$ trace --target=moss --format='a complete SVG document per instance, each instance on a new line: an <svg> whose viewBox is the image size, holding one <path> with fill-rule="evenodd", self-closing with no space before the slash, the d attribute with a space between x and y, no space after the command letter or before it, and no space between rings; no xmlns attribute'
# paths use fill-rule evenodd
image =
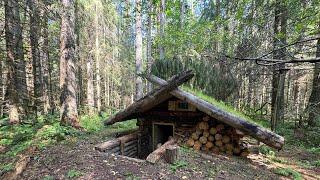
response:
<svg viewBox="0 0 320 180"><path fill-rule="evenodd" d="M218 108L223 110L224 111L228 112L233 115L260 126L262 126L266 128L269 128L269 124L268 122L264 120L260 120L254 119L237 110L233 107L230 105L229 105L222 101L219 101L208 95L204 94L198 90L189 88L190 87L182 86L182 89L212 104Z"/></svg>

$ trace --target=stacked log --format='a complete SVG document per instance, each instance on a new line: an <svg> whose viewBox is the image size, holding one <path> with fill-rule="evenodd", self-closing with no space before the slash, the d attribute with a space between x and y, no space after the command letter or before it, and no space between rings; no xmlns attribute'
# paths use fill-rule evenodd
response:
<svg viewBox="0 0 320 180"><path fill-rule="evenodd" d="M236 129L232 127L222 123L218 123L206 115L196 126L195 130L194 130L189 137L184 138L186 145L192 148L197 151L203 151L208 153L210 152L218 154L219 153L224 153L228 155L235 155L245 157L249 155L249 150L240 143L240 139L244 136L238 133Z"/></svg>
<svg viewBox="0 0 320 180"><path fill-rule="evenodd" d="M106 142L99 144L96 147L95 145L95 149L99 151L104 152L112 153L118 155L123 155L131 157L137 157L138 153L138 144L137 133L131 133L133 134L128 134L120 137L116 139L110 140Z"/></svg>

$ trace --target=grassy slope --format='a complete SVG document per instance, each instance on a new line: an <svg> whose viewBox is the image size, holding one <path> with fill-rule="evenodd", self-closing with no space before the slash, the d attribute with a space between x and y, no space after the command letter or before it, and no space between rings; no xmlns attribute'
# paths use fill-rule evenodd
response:
<svg viewBox="0 0 320 180"><path fill-rule="evenodd" d="M110 132L118 132L137 127L136 126L136 120L132 120L118 123L112 126L104 127L103 122L107 117L103 116L101 117L97 115L91 116L84 115L80 117L80 123L84 130L80 131L67 126L61 126L59 120L59 115L53 115L41 116L36 119L31 119L23 124L15 125L5 125L0 128L0 147L5 148L4 152L0 152L0 177L1 174L14 168L14 163L17 159L17 155L22 153L31 146L35 146L41 149L47 148L47 147L64 141L64 140L81 138L90 134L99 134L103 130ZM0 123L7 121L5 117L4 119L0 119Z"/></svg>

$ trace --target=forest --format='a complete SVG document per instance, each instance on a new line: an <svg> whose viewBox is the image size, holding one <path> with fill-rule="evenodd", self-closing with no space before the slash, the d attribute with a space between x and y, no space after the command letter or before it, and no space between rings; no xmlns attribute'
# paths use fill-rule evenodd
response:
<svg viewBox="0 0 320 180"><path fill-rule="evenodd" d="M320 1L315 0L42 0L0 0L0 179L191 179L320 179ZM184 92L190 93L224 112L231 113L235 120L239 118L264 128L272 137L267 140L272 141L279 136L284 137L284 145L275 149L258 133L244 130L244 143L249 148L240 152L249 152L243 157L238 157L225 153L208 152L214 144L205 150L194 145L208 131L204 144L208 141L211 128L223 129L220 125L203 125L210 118L205 116L199 125L201 131L195 139L179 145L179 157L175 162L150 164L141 159L95 151L95 145L139 129L143 129L144 115L151 109L141 110L153 101L155 105L162 105L158 97L179 97ZM176 108L180 116L187 119L205 112L201 108L208 110L209 105L197 107L200 100L190 102L183 96L189 107L185 110ZM128 108L133 115L128 115L128 121L109 123ZM188 70L193 76L182 82L175 82ZM224 125L225 129L235 126L227 120ZM152 77L164 80L164 84L156 83ZM213 114L211 118L219 120L220 116ZM147 135L153 138L155 129ZM234 135L226 130L226 136ZM190 103L196 107L190 110ZM137 108L129 108L141 103Z"/></svg>

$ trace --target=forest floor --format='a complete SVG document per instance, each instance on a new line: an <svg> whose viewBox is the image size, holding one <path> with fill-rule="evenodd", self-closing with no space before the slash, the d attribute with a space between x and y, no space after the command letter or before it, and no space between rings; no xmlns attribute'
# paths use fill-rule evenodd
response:
<svg viewBox="0 0 320 180"><path fill-rule="evenodd" d="M22 175L21 179L120 179L303 179L320 179L320 168L308 166L296 163L302 161L312 161L319 157L317 154L296 149L287 148L279 152L276 157L259 153L252 154L246 159L235 157L228 157L220 155L209 156L210 160L201 154L186 148L181 148L179 161L172 165L161 163L154 165L144 162L138 163L119 156L99 152L94 150L94 146L99 143L111 138L115 131L108 129L95 134L78 138L72 138L40 151L36 152L33 156L31 161Z"/></svg>
<svg viewBox="0 0 320 180"><path fill-rule="evenodd" d="M78 131L68 127L60 126L57 116L43 118L37 121L14 126L6 125L0 127L0 179L6 179L11 173L24 171L18 179L44 179L48 180L53 179L320 179L320 146L319 140L320 128L312 128L305 132L298 138L295 137L292 125L288 124L279 128L279 133L285 136L286 142L283 150L277 152L270 148L264 145L254 148L248 158L232 157L220 155L206 155L196 152L189 148L181 147L179 160L174 164L159 163L155 165L150 164L146 162L137 163L121 156L116 156L96 151L93 147L98 144L114 137L119 133L136 127L136 121L128 121L104 128L102 121L104 117L86 117L81 118L81 124L84 128L84 131ZM22 167L26 164L26 168Z"/></svg>

